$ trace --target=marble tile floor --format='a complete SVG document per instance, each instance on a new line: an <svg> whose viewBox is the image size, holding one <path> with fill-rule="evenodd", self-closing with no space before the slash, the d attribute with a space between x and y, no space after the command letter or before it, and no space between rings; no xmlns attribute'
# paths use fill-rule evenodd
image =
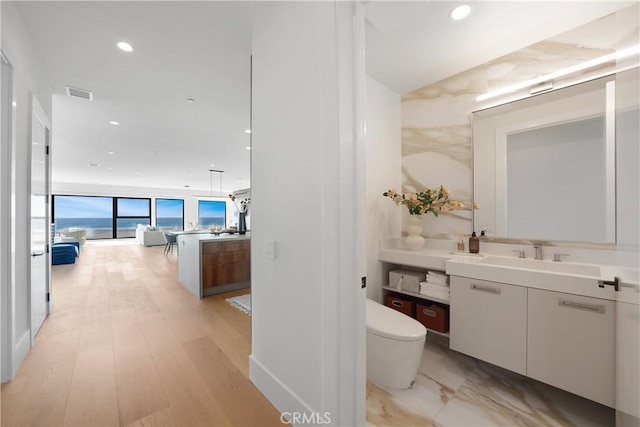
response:
<svg viewBox="0 0 640 427"><path fill-rule="evenodd" d="M367 383L367 426L432 426L439 427L462 426L468 427L483 426L576 426L580 427L595 426L615 426L615 414L613 409L454 351L448 348L448 339L432 335L428 336L416 381L410 389L404 390L390 389Z"/></svg>

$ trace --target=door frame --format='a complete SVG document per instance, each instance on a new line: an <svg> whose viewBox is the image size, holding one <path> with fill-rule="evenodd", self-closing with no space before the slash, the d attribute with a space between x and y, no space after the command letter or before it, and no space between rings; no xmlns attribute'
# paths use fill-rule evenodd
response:
<svg viewBox="0 0 640 427"><path fill-rule="evenodd" d="M5 382L13 379L13 345L14 341L12 300L13 298L11 252L12 242L11 201L12 173L5 173L0 175L0 382ZM0 113L2 117L0 127L0 166L3 171L12 171L12 153L13 109L12 103L13 97L13 66L2 50L0 50L0 61L2 65L0 72Z"/></svg>
<svg viewBox="0 0 640 427"><path fill-rule="evenodd" d="M28 151L29 166L28 168L29 178L27 186L28 195L32 193L31 173L32 175L33 125L35 120L39 120L45 129L45 147L46 151L45 158L45 235L49 241L45 246L45 252L43 256L45 257L45 293L51 295L51 263L50 259L51 247L50 234L51 236L50 223L51 177L50 156L51 132L51 123L37 99L35 95L31 96L31 125L29 129L28 142L29 140ZM28 259L28 276L27 281L29 289L28 296L28 310L31 347L32 347L37 333L33 320L31 280L31 270L33 258L30 253ZM30 242L31 238L31 221L27 221L27 234L29 241L29 248L31 248ZM31 218L32 206L32 196L27 199L27 209ZM48 299L45 303L45 320L50 312L50 303Z"/></svg>

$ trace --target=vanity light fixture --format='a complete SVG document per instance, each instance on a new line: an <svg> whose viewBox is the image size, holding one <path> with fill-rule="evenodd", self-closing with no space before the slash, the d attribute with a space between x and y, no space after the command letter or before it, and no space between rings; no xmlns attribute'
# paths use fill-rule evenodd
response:
<svg viewBox="0 0 640 427"><path fill-rule="evenodd" d="M117 41L116 45L119 49L125 52L132 52L133 50L133 49L132 45L126 42L122 41L118 42Z"/></svg>
<svg viewBox="0 0 640 427"><path fill-rule="evenodd" d="M461 20L465 18L469 15L471 11L471 7L467 4L463 4L456 7L451 11L449 16L453 20L457 21Z"/></svg>
<svg viewBox="0 0 640 427"><path fill-rule="evenodd" d="M537 85L584 70L588 69L610 62L636 55L640 53L640 45L636 45L631 47L578 64L544 75L519 83L481 95L476 97L476 101L482 101L490 99L526 88Z"/></svg>
<svg viewBox="0 0 640 427"><path fill-rule="evenodd" d="M109 121L109 124L116 126L119 126L120 124L119 122L115 121Z"/></svg>

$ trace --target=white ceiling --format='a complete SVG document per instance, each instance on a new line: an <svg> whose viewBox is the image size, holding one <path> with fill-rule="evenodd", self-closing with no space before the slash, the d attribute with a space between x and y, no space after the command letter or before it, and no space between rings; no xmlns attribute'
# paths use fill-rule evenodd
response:
<svg viewBox="0 0 640 427"><path fill-rule="evenodd" d="M224 170L223 183L225 191L249 187L250 136L244 132L250 127L250 93L251 5L247 2L20 2L19 7L53 87L53 181L57 183L80 183L180 189L187 185L206 194L210 191L212 175L216 194L219 190L219 175L210 173L208 169ZM65 85L94 91L93 102L65 96ZM115 43L123 39L133 45L135 52L125 53L116 48ZM119 121L119 126L108 124L112 120ZM196 99L192 105L186 102L187 98ZM89 163L100 164L90 168Z"/></svg>
<svg viewBox="0 0 640 427"><path fill-rule="evenodd" d="M374 1L367 4L365 15L368 21L366 25L366 68L368 74L399 94L407 93L559 34L638 2L636 1L505 1L456 1ZM472 8L471 14L463 21L452 21L448 16L455 7L464 3L470 4Z"/></svg>
<svg viewBox="0 0 640 427"><path fill-rule="evenodd" d="M219 174L210 174L209 169L223 170L223 193L249 187L250 136L244 132L250 125L251 3L242 1L157 2L29 1L18 5L54 90L53 113L53 182L116 185L184 190L185 185L204 193L218 190ZM605 1L569 2L473 1L471 16L462 22L452 22L447 15L459 1L403 2L366 2L366 25L367 73L396 92L403 94L595 19L633 3ZM65 85L94 91L94 102L66 97ZM114 46L120 39L132 43L134 53L124 53ZM120 121L120 126L109 125L110 120ZM196 100L192 105L186 102L189 97Z"/></svg>

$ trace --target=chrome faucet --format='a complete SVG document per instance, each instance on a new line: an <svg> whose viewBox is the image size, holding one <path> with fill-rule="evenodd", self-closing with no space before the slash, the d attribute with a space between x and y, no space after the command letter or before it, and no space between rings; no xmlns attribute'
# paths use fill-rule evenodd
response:
<svg viewBox="0 0 640 427"><path fill-rule="evenodd" d="M543 260L542 249L542 245L540 244L534 244L533 246L535 250L535 260Z"/></svg>

